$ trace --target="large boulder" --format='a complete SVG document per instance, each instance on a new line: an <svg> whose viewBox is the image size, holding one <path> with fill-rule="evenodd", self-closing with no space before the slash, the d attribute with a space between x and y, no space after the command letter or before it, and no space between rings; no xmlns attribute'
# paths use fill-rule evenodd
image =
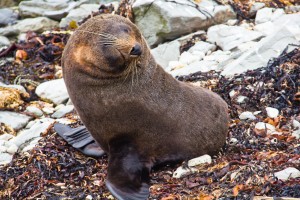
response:
<svg viewBox="0 0 300 200"><path fill-rule="evenodd" d="M135 18L135 22L142 32L150 46L153 47L167 40L172 40L186 34L199 30L206 29L214 24L218 24L223 23L230 19L236 18L236 15L229 5L218 5L216 2L208 0L203 0L198 4L188 0L176 0L172 1L158 0L136 0L133 6L133 10Z"/></svg>
<svg viewBox="0 0 300 200"><path fill-rule="evenodd" d="M11 24L16 21L18 16L17 13L16 13L11 9L7 8L3 8L1 9L0 10L0 26L5 26Z"/></svg>

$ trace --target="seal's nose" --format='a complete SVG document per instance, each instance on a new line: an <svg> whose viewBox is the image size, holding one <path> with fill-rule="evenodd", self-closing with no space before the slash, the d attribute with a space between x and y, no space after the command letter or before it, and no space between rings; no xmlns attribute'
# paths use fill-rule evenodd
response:
<svg viewBox="0 0 300 200"><path fill-rule="evenodd" d="M132 49L130 53L130 55L136 56L140 56L142 53L142 48L140 44L136 43Z"/></svg>

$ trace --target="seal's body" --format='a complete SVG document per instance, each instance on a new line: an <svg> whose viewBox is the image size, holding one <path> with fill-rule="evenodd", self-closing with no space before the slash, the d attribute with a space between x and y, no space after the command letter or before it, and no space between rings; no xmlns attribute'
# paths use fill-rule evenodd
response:
<svg viewBox="0 0 300 200"><path fill-rule="evenodd" d="M108 178L107 185L109 189L118 199L145 199L148 195L149 170L155 164L167 161L183 160L206 154L212 154L218 151L224 144L228 127L227 105L219 96L208 90L177 81L172 76L168 74L155 62L145 41L137 27L128 20L122 17L114 15L100 15L89 20L76 30L69 40L64 51L62 61L64 77L70 97L80 117L84 124L103 150L109 154Z"/></svg>

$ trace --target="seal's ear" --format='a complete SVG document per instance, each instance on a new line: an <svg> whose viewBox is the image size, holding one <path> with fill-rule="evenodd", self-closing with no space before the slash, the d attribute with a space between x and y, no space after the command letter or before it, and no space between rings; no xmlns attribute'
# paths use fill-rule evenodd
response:
<svg viewBox="0 0 300 200"><path fill-rule="evenodd" d="M106 185L109 190L117 199L122 200L144 200L148 198L149 194L149 183L150 179L149 175L150 171L150 166L140 158L137 151L131 143L123 140L119 141L110 144L109 160L108 169L108 180L106 181Z"/></svg>

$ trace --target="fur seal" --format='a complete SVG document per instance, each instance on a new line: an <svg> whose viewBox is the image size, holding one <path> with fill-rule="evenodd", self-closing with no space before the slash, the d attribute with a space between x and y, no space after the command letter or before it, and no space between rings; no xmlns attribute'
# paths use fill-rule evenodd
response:
<svg viewBox="0 0 300 200"><path fill-rule="evenodd" d="M104 151L109 154L108 174L106 184L111 193L118 199L146 199L149 194L149 175L151 166L169 161L180 161L206 154L214 154L224 145L228 128L228 121L227 104L216 94L206 89L193 86L187 83L179 82L166 72L155 61L145 40L136 26L125 18L115 15L105 14L91 18L77 29L70 38L64 50L62 58L63 76L71 99L82 121L90 133Z"/></svg>

